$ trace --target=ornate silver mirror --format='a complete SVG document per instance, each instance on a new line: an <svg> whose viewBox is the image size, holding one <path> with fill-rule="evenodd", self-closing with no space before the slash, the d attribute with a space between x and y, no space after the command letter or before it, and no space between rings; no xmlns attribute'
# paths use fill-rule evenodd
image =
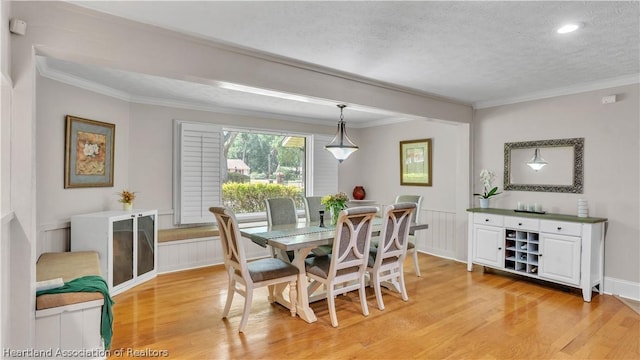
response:
<svg viewBox="0 0 640 360"><path fill-rule="evenodd" d="M583 193L583 164L584 138L572 138L568 139L560 139L504 143L504 190L577 193Z"/></svg>

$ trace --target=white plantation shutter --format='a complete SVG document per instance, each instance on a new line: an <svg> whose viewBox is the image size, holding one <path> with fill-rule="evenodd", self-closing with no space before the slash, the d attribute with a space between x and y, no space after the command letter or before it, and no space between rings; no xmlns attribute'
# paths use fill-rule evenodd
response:
<svg viewBox="0 0 640 360"><path fill-rule="evenodd" d="M215 219L208 209L212 206L218 206L222 205L221 192L221 165L223 140L222 127L218 125L189 123L176 121L176 130L179 135L179 142L176 147L180 153L175 156L179 159L177 181L175 195L177 192L176 220L177 224L213 223Z"/></svg>
<svg viewBox="0 0 640 360"><path fill-rule="evenodd" d="M335 159L332 154L325 149L325 145L329 143L334 137L325 136L313 135L313 148L311 152L310 171L310 177L311 181L310 188L313 196L324 196L338 192L338 160Z"/></svg>

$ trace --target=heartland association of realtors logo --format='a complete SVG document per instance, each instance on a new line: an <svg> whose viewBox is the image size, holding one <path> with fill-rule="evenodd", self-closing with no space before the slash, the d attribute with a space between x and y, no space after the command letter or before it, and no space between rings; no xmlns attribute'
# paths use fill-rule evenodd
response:
<svg viewBox="0 0 640 360"><path fill-rule="evenodd" d="M2 348L2 358L26 358L30 359L41 358L106 358L110 356L119 357L139 357L143 358L162 357L169 357L169 350L160 350L147 348L143 349L123 348L109 350L99 349L55 349L51 348L47 349L20 349Z"/></svg>

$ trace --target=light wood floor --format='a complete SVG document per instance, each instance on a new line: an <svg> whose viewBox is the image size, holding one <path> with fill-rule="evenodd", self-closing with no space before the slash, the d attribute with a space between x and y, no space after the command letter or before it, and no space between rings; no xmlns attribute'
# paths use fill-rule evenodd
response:
<svg viewBox="0 0 640 360"><path fill-rule="evenodd" d="M266 290L259 290L254 299L245 334L239 334L237 330L241 315L243 298L236 296L228 319L221 319L227 288L227 279L222 267L218 266L163 275L114 297L114 333L111 359L126 357L134 349L153 356L153 351L167 351L169 358L182 359L531 359L640 359L640 316L613 296L595 294L591 303L584 302L577 291L519 280L504 274L485 272L477 265L470 274L463 263L420 254L422 277L416 278L411 260L407 259L405 267L409 301L404 303L396 293L385 292L385 311L377 310L374 292L368 291L369 317L363 317L356 292L336 299L339 328L331 327L326 300L311 304L319 319L313 325L291 317L289 311L279 305L267 303Z"/></svg>

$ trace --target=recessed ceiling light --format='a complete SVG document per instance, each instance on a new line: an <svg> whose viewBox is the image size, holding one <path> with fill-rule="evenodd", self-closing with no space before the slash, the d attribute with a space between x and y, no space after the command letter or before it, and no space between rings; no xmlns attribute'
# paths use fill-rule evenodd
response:
<svg viewBox="0 0 640 360"><path fill-rule="evenodd" d="M562 34L570 33L571 32L575 31L581 27L581 24L577 23L570 23L572 24L567 24L557 29L557 33Z"/></svg>

